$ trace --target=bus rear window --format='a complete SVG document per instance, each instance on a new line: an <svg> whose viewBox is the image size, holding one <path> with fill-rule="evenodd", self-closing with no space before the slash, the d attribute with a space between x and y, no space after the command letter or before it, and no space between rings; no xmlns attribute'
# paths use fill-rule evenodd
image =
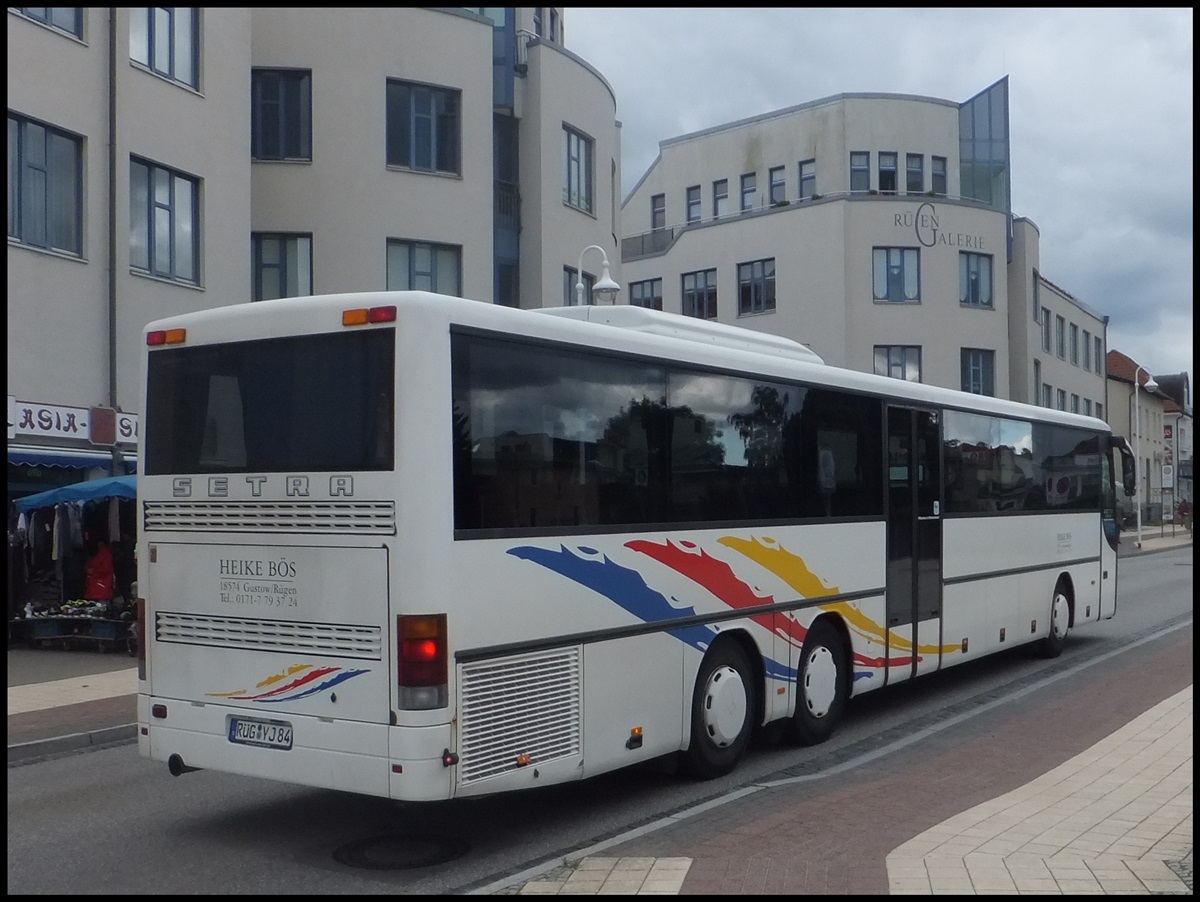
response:
<svg viewBox="0 0 1200 902"><path fill-rule="evenodd" d="M156 350L149 353L146 408L143 419L143 464L146 475L246 472L385 471L393 468L394 372L394 329L367 330Z"/></svg>

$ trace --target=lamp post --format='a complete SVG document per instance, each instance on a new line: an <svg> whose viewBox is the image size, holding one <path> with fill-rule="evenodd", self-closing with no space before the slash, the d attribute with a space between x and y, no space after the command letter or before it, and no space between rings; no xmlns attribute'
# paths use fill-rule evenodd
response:
<svg viewBox="0 0 1200 902"><path fill-rule="evenodd" d="M1140 414L1140 387L1139 374L1145 372L1147 376L1146 389L1151 392L1156 391L1158 386L1153 376L1139 364L1135 371L1134 379L1135 387L1134 397L1136 433L1135 438L1135 472L1137 480L1137 534L1136 547L1141 550L1142 544L1142 462L1140 444L1141 435Z"/></svg>
<svg viewBox="0 0 1200 902"><path fill-rule="evenodd" d="M600 280L595 283L592 290L596 294L599 301L603 303L613 303L617 294L621 289L620 285L611 278L609 268L609 261L602 247L592 245L584 248L580 255L577 273L576 294L576 304L582 306L585 302L584 293L585 289L583 281L583 259L588 250L598 250L602 256L602 272Z"/></svg>

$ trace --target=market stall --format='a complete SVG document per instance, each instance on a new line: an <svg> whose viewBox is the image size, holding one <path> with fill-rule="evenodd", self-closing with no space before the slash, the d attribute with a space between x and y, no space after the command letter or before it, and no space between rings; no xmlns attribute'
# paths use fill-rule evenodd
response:
<svg viewBox="0 0 1200 902"><path fill-rule="evenodd" d="M16 499L9 534L9 640L36 645L130 649L134 615L132 591L136 575L136 479L132 476L118 476L80 482Z"/></svg>

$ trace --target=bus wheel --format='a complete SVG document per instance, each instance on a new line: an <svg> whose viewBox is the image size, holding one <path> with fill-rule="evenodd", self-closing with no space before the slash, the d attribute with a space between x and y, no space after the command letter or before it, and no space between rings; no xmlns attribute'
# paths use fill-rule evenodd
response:
<svg viewBox="0 0 1200 902"><path fill-rule="evenodd" d="M811 745L822 743L831 736L843 712L847 696L848 672L844 643L837 629L826 619L817 621L809 631L804 643L797 679L798 696L795 711L787 726L786 739L794 744Z"/></svg>
<svg viewBox="0 0 1200 902"><path fill-rule="evenodd" d="M1066 644L1070 626L1070 603L1065 586L1061 580L1056 586L1053 596L1050 615L1050 630L1048 636L1041 641L1039 648L1042 657L1053 658L1060 656Z"/></svg>
<svg viewBox="0 0 1200 902"><path fill-rule="evenodd" d="M691 737L686 759L692 771L700 779L709 779L725 775L732 771L746 749L752 730L755 697L751 675L751 667L744 652L733 642L725 641L713 647L706 656L698 673L692 700Z"/></svg>

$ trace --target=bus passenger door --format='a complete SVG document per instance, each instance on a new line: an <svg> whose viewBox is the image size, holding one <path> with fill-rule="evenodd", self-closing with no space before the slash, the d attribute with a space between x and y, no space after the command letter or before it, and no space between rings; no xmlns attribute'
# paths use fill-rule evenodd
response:
<svg viewBox="0 0 1200 902"><path fill-rule="evenodd" d="M887 462L888 478L886 621L889 664L887 682L899 682L940 667L942 550L941 441L938 413L929 410L888 406L887 413Z"/></svg>

